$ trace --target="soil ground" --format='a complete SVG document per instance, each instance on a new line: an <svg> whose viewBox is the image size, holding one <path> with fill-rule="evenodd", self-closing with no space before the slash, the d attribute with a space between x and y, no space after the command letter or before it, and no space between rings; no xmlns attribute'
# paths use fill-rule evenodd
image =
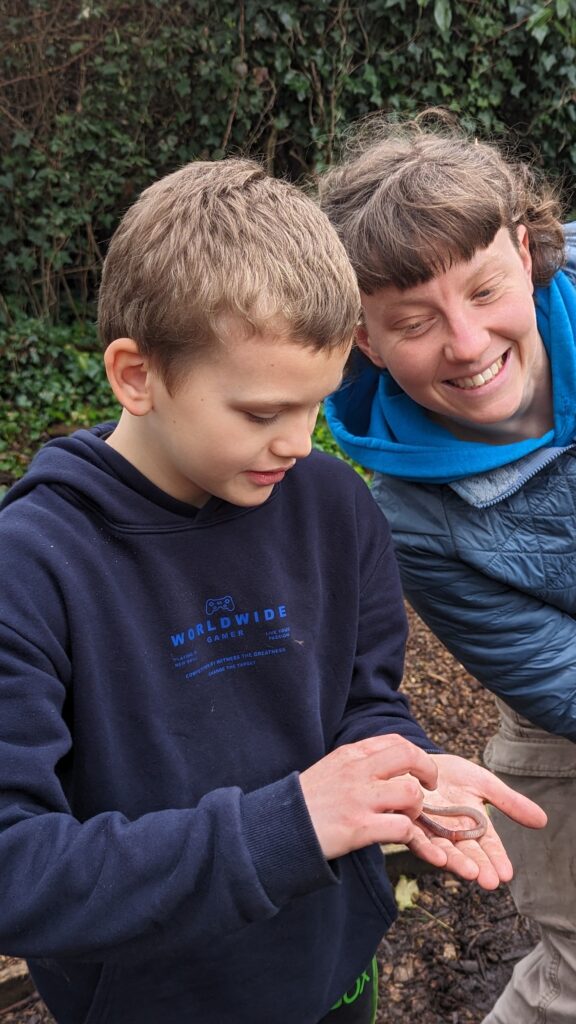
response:
<svg viewBox="0 0 576 1024"><path fill-rule="evenodd" d="M402 853L389 856L389 869L394 881L407 877L415 880L419 891L414 908L402 911L378 950L381 976L378 1024L479 1024L508 980L515 962L531 949L538 937L526 920L518 916L506 887L487 893L446 873L422 870ZM410 610L411 633L407 655L404 689L410 697L413 710L433 740L449 751L480 762L484 744L496 727L497 715L490 695L458 665ZM0 1024L54 1024L53 1019L35 994L0 1012ZM0 967L10 962L0 956Z"/></svg>
<svg viewBox="0 0 576 1024"><path fill-rule="evenodd" d="M383 941L379 951L381 978L378 1024L480 1024L509 979L516 961L531 950L539 938L534 926L518 915L506 885L491 893L444 872L420 872L415 868L419 895L414 909L404 910ZM431 738L447 751L481 763L484 746L497 727L498 716L491 695L459 665L409 609L410 633L404 684L416 718L423 724ZM406 876L415 878L414 863L407 862ZM392 858L390 875L397 876Z"/></svg>

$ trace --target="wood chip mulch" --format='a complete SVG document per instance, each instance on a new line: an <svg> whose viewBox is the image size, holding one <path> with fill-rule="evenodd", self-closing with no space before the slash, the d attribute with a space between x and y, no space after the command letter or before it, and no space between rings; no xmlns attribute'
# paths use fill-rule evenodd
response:
<svg viewBox="0 0 576 1024"><path fill-rule="evenodd" d="M491 893L443 872L417 873L416 880L419 893L414 908L402 911L378 950L381 974L378 1024L480 1024L511 976L515 962L531 950L539 939L535 927L517 914L506 885ZM469 676L409 609L410 633L404 684L414 714L434 741L450 752L482 763L482 750L497 726L498 717L491 695Z"/></svg>
<svg viewBox="0 0 576 1024"><path fill-rule="evenodd" d="M443 872L417 871L409 877L415 878L418 890L415 906L402 912L378 950L381 975L378 1024L480 1024L509 978L515 962L531 949L538 937L527 921L517 915L506 887L487 893L474 884L463 882ZM497 725L497 716L491 696L459 666L409 609L411 632L407 656L404 688L410 697L413 712L433 739L448 751L481 762L483 747ZM54 1024L54 1020L35 994L0 1011L0 1024ZM390 872L398 871L390 857ZM9 958L0 958L0 967L5 966Z"/></svg>

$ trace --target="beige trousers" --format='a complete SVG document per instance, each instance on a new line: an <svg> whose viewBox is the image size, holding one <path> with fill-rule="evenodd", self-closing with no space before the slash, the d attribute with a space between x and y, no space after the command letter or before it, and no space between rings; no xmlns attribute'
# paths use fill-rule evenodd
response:
<svg viewBox="0 0 576 1024"><path fill-rule="evenodd" d="M538 924L542 936L533 951L516 964L510 981L482 1024L576 1024L576 744L540 730L497 700L501 716L500 730L488 743L484 756L486 765L509 785L539 803L549 816L546 829L534 831L519 826L498 811L493 811L493 820L514 866L515 874L510 887L518 912Z"/></svg>

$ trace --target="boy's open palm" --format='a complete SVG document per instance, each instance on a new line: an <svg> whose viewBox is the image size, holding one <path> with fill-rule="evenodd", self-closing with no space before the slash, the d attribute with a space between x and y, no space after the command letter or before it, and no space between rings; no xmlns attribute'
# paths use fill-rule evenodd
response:
<svg viewBox="0 0 576 1024"><path fill-rule="evenodd" d="M490 771L464 758L447 754L429 755L438 765L438 788L432 797L425 796L425 801L437 805L467 805L486 812L485 804L491 804L524 827L541 828L546 825L546 815L540 806L508 786ZM513 868L505 849L489 817L485 834L480 839L453 841L427 834L426 829L416 825L416 835L408 844L415 854L429 861L428 850L430 843L443 849L447 855L446 868L464 878L476 881L483 889L493 889L512 878ZM446 823L453 827L459 827L457 818ZM460 827L469 827L470 820L463 819Z"/></svg>
<svg viewBox="0 0 576 1024"><path fill-rule="evenodd" d="M541 828L546 824L546 815L538 805L507 786L489 771L461 757L428 754L397 734L370 738L338 748L302 773L300 779L305 801L326 859L332 859L373 843L404 843L420 858L438 867L444 867L467 880L474 880L484 889L493 889L512 877L512 867L498 834L489 819L486 833L479 839L454 841L433 835L417 820L424 802L443 806L466 805L485 811L485 803L490 803L526 827ZM463 820L460 826L453 818L449 823L452 827L469 827L470 821ZM433 796L425 796L421 788L435 791Z"/></svg>

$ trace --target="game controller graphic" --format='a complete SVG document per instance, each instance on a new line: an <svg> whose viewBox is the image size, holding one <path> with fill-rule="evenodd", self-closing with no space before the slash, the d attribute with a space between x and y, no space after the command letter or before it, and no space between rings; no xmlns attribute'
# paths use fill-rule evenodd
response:
<svg viewBox="0 0 576 1024"><path fill-rule="evenodd" d="M235 605L233 599L230 595L224 595L226 596L209 599L206 601L205 610L207 617L218 612L226 611L231 612L235 610Z"/></svg>

